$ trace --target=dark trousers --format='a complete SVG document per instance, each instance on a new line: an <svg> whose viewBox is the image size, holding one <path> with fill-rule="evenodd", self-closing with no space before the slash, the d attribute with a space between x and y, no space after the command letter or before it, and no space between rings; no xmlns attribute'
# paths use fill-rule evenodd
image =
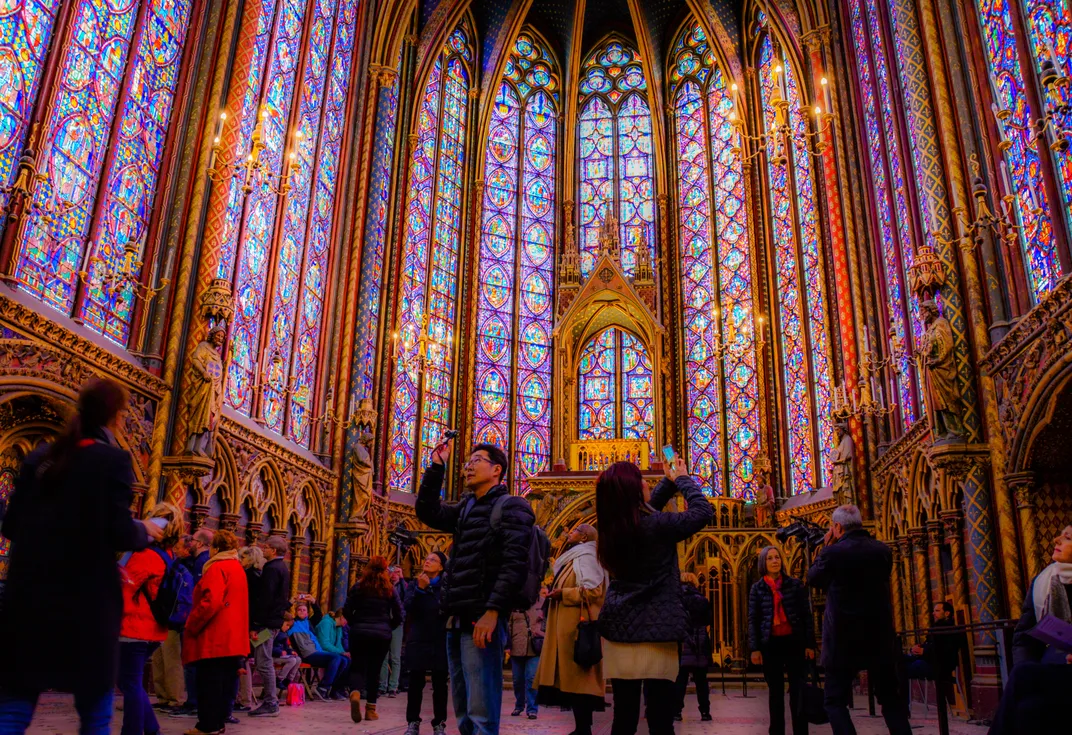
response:
<svg viewBox="0 0 1072 735"><path fill-rule="evenodd" d="M575 702L572 707L575 724L575 729L573 735L592 735L593 707L586 701L580 700Z"/></svg>
<svg viewBox="0 0 1072 735"><path fill-rule="evenodd" d="M677 715L682 714L684 707L684 702L688 681L691 676L695 684L699 711L702 714L710 714L710 704L709 685L707 677L707 667L680 667L676 684L678 697L677 704Z"/></svg>
<svg viewBox="0 0 1072 735"><path fill-rule="evenodd" d="M806 664L803 644L795 636L779 636L770 638L768 642L761 650L763 675L769 691L769 735L785 735L785 706L784 695L786 678L788 679L792 728L794 735L805 735L808 731L808 722L802 710L802 697L806 680Z"/></svg>
<svg viewBox="0 0 1072 735"><path fill-rule="evenodd" d="M434 727L446 721L447 715L447 705L449 693L447 670L433 670L429 671L432 684L433 717L431 722ZM408 682L406 720L410 723L422 721L420 715L423 702L423 694L426 678L426 670L410 669Z"/></svg>
<svg viewBox="0 0 1072 735"><path fill-rule="evenodd" d="M203 732L217 732L223 729L229 716L233 702L235 689L241 657L232 656L197 660L197 687L198 719L196 728Z"/></svg>
<svg viewBox="0 0 1072 735"><path fill-rule="evenodd" d="M649 735L673 735L673 718L676 706L676 682L662 679L636 680L613 679L613 719L611 735L635 735L639 722L642 689L647 695L646 712Z"/></svg>
<svg viewBox="0 0 1072 735"><path fill-rule="evenodd" d="M124 697L123 723L120 735L155 735L160 729L154 712L143 684L145 663L159 645L157 642L138 641L136 642L120 642L119 647L119 665L118 686Z"/></svg>
<svg viewBox="0 0 1072 735"><path fill-rule="evenodd" d="M367 692L367 704L376 704L379 688L381 667L390 647L391 638L382 639L356 635L351 635L350 643L351 651L351 666L350 673L352 690L363 691Z"/></svg>
<svg viewBox="0 0 1072 735"><path fill-rule="evenodd" d="M872 690L881 706L888 731L892 735L911 735L905 698L899 692L895 663L891 662L877 665L867 671L872 683ZM824 692L824 703L834 735L857 735L849 713L852 683L858 671L854 669L827 669Z"/></svg>

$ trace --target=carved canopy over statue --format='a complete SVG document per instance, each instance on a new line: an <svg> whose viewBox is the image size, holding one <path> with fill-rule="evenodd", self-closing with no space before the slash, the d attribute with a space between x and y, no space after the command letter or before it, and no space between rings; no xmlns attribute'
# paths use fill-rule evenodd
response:
<svg viewBox="0 0 1072 735"><path fill-rule="evenodd" d="M225 329L221 326L216 326L208 333L207 337L196 346L190 357L188 405L189 415L189 433L185 447L186 453L206 457L213 457L215 449L215 441L223 406L224 395L223 390L224 373L221 351L225 338Z"/></svg>

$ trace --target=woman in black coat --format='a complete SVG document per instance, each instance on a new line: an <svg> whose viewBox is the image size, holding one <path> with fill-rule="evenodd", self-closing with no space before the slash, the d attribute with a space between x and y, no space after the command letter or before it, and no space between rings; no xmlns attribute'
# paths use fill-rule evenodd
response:
<svg viewBox="0 0 1072 735"><path fill-rule="evenodd" d="M686 636L688 621L681 594L676 545L702 529L713 515L713 508L694 479L689 476L683 460L677 457L666 466L666 477L652 493L637 466L629 462L616 462L599 476L596 487L596 507L599 530L597 552L601 565L610 573L611 581L597 622L603 641L603 675L613 683L614 711L612 735L634 735L638 726L642 686L648 693L648 725L651 735L673 734L678 668L678 645ZM661 512L662 507L680 491L688 507L682 512Z"/></svg>
<svg viewBox="0 0 1072 735"><path fill-rule="evenodd" d="M356 585L350 590L344 606L344 616L349 623L349 638L351 658L351 716L355 723L362 720L360 691L366 690L367 698L364 719L377 720L376 706L381 668L390 646L392 631L402 620L401 602L395 592L387 571L387 560L381 556L375 556L370 559Z"/></svg>
<svg viewBox="0 0 1072 735"><path fill-rule="evenodd" d="M711 662L712 644L708 629L713 617L712 605L706 596L699 590L697 575L683 572L681 590L682 600L688 616L688 630L681 646L679 675L677 680L678 694L678 702L676 720L681 720L684 707L684 699L690 674L693 679L696 689L698 707L701 715L701 721L711 721L709 687L707 675Z"/></svg>
<svg viewBox="0 0 1072 735"><path fill-rule="evenodd" d="M808 721L802 709L802 696L806 679L806 661L815 659L815 643L813 618L807 589L801 581L783 573L783 562L777 548L769 545L759 552L758 566L761 577L750 589L748 628L752 664L763 666L763 674L769 690L770 735L785 735L784 693L785 680L788 676L793 735L805 735L808 731Z"/></svg>
<svg viewBox="0 0 1072 735"><path fill-rule="evenodd" d="M441 610L441 599L443 591L443 573L447 558L443 552L433 551L425 558L420 575L406 587L404 606L407 623L406 642L406 656L409 667L409 679L407 693L407 733L419 733L426 675L430 675L433 689L433 717L431 721L433 732L437 735L445 731L448 695L448 664L446 654L446 619Z"/></svg>
<svg viewBox="0 0 1072 735"><path fill-rule="evenodd" d="M118 666L118 641L123 611L120 571L116 563L117 552L143 549L164 534L158 525L133 519L130 510L134 477L131 455L117 445L115 435L127 406L127 392L117 382L97 379L86 385L80 393L77 412L64 433L51 444L38 447L24 461L3 521L2 534L12 542L8 580L0 606L0 633L3 637L0 659L0 728L7 732L28 728L39 692L50 689L74 693L83 733L108 733Z"/></svg>

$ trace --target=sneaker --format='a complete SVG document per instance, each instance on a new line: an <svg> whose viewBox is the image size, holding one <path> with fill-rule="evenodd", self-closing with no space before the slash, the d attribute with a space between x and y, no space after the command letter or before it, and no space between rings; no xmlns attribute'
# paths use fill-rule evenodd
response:
<svg viewBox="0 0 1072 735"><path fill-rule="evenodd" d="M420 725L420 721L414 722L409 722L405 731L404 735L419 735Z"/></svg>
<svg viewBox="0 0 1072 735"><path fill-rule="evenodd" d="M511 716L516 716L514 717L521 715L523 711L523 709L519 707L520 708L516 708L511 712Z"/></svg>
<svg viewBox="0 0 1072 735"><path fill-rule="evenodd" d="M529 712L528 714L527 712L527 719L532 720L536 720L538 716L537 713L533 712Z"/></svg>
<svg viewBox="0 0 1072 735"><path fill-rule="evenodd" d="M226 721L227 724L240 724L240 720L237 718L232 714L233 715L229 715Z"/></svg>
<svg viewBox="0 0 1072 735"><path fill-rule="evenodd" d="M172 718L198 718L197 706L191 706L187 704L183 704L173 710L168 716Z"/></svg>
<svg viewBox="0 0 1072 735"><path fill-rule="evenodd" d="M387 697L390 698L396 698L398 694L398 690L396 689L392 689L387 692Z"/></svg>
<svg viewBox="0 0 1072 735"><path fill-rule="evenodd" d="M434 725L433 726L433 735L446 735L446 722Z"/></svg>
<svg viewBox="0 0 1072 735"><path fill-rule="evenodd" d="M267 702L264 702L257 708L249 712L248 716L253 717L275 717L279 716L279 709L278 705L272 705Z"/></svg>
<svg viewBox="0 0 1072 735"><path fill-rule="evenodd" d="M232 708L232 712L249 712L252 708L251 706L239 704L240 703L235 703Z"/></svg>
<svg viewBox="0 0 1072 735"><path fill-rule="evenodd" d="M702 713L700 717L701 721L708 722L713 720L712 715L709 713Z"/></svg>
<svg viewBox="0 0 1072 735"><path fill-rule="evenodd" d="M331 694L330 699L333 701L344 701L348 700L348 695L340 691L336 691Z"/></svg>
<svg viewBox="0 0 1072 735"><path fill-rule="evenodd" d="M321 699L325 700L329 700L331 692L329 688L323 687L317 687L317 692Z"/></svg>

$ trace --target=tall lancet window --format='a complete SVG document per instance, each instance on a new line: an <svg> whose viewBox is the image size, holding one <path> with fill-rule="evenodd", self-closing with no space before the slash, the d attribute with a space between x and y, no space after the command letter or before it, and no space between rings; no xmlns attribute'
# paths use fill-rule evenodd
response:
<svg viewBox="0 0 1072 735"><path fill-rule="evenodd" d="M637 337L617 327L610 327L592 337L582 351L579 366L579 381L578 432L580 440L624 438L652 441L654 424L653 369L647 349Z"/></svg>
<svg viewBox="0 0 1072 735"><path fill-rule="evenodd" d="M830 471L827 449L834 446L831 412L831 369L827 328L827 299L811 155L804 143L808 126L797 74L780 52L776 53L769 33L761 40L759 73L764 119L768 135L767 159L772 216L774 275L777 304L773 333L778 336L777 358L780 365L782 388L786 411L784 419L792 495L824 485ZM787 101L785 119L780 119L775 102Z"/></svg>
<svg viewBox="0 0 1072 735"><path fill-rule="evenodd" d="M916 398L919 394L914 363L910 356L912 346L922 333L917 301L909 297L907 275L915 260L908 189L912 163L902 148L897 128L894 79L890 74L896 69L891 65L875 0L850 0L849 9L866 138L875 205L875 217L882 257L888 324L892 340L902 345L902 358L895 372L902 424L907 430L918 416Z"/></svg>
<svg viewBox="0 0 1072 735"><path fill-rule="evenodd" d="M752 253L741 155L733 150L741 144L729 116L733 107L732 82L717 62L701 27L693 20L684 27L674 48L670 75L679 203L678 219L685 358L687 433L690 465L715 495L752 498L753 463L759 451L759 404L753 304Z"/></svg>
<svg viewBox="0 0 1072 735"><path fill-rule="evenodd" d="M451 422L450 407L453 395L456 307L465 149L468 127L472 54L469 32L461 27L453 31L434 62L420 102L416 142L408 182L398 321L393 343L388 482L393 490L413 491L416 471L428 463L430 454Z"/></svg>
<svg viewBox="0 0 1072 735"><path fill-rule="evenodd" d="M622 41L611 38L597 46L587 59L581 72L579 132L579 217L581 276L586 278L594 266L599 247L600 231L608 217L614 217L619 225L623 269L627 275L632 275L636 262L636 254L641 242L646 242L654 254L654 197L651 113L647 99L647 89L639 53Z"/></svg>
<svg viewBox="0 0 1072 735"><path fill-rule="evenodd" d="M485 164L479 270L479 303L477 313L476 395L474 410L474 438L511 449L515 460L514 477L519 491L527 490L526 478L550 468L550 420L553 245L555 235L558 80L555 65L545 44L530 32L521 32L509 57L492 112Z"/></svg>
<svg viewBox="0 0 1072 735"><path fill-rule="evenodd" d="M1032 72L1031 63L1024 64L1018 51L1011 13L1019 13L1021 5L1007 0L976 0L983 32L982 36L990 74L1002 134L1009 144L1001 166L1016 198L1015 204L1023 227L1020 237L1024 251L1027 276L1036 300L1052 288L1062 275L1050 212L1072 212L1072 152L1067 150L1057 157L1059 174L1062 180L1064 202L1047 202L1039 155L1034 140L1033 120L1041 116L1040 111L1031 109L1024 87L1024 74ZM1063 3L1029 1L1025 3L1032 11L1027 25L1037 56L1051 54L1059 72L1072 73L1069 60L1072 20ZM1057 102L1052 92L1046 91L1046 98ZM1065 101L1069 101L1069 89L1064 90ZM1063 116L1066 127L1069 116Z"/></svg>
<svg viewBox="0 0 1072 735"><path fill-rule="evenodd" d="M17 236L16 276L20 288L118 344L127 344L136 309L146 291L140 261L147 260L146 243L161 167L166 152L193 0L128 0L122 3L99 0L24 0L6 4L0 22L0 127L0 206L6 207L12 183L34 191ZM35 151L40 181L18 180L18 161L28 143ZM50 55L58 70L53 87L43 90L40 83ZM68 13L67 31L56 37L57 19ZM32 119L36 99L37 119Z"/></svg>

